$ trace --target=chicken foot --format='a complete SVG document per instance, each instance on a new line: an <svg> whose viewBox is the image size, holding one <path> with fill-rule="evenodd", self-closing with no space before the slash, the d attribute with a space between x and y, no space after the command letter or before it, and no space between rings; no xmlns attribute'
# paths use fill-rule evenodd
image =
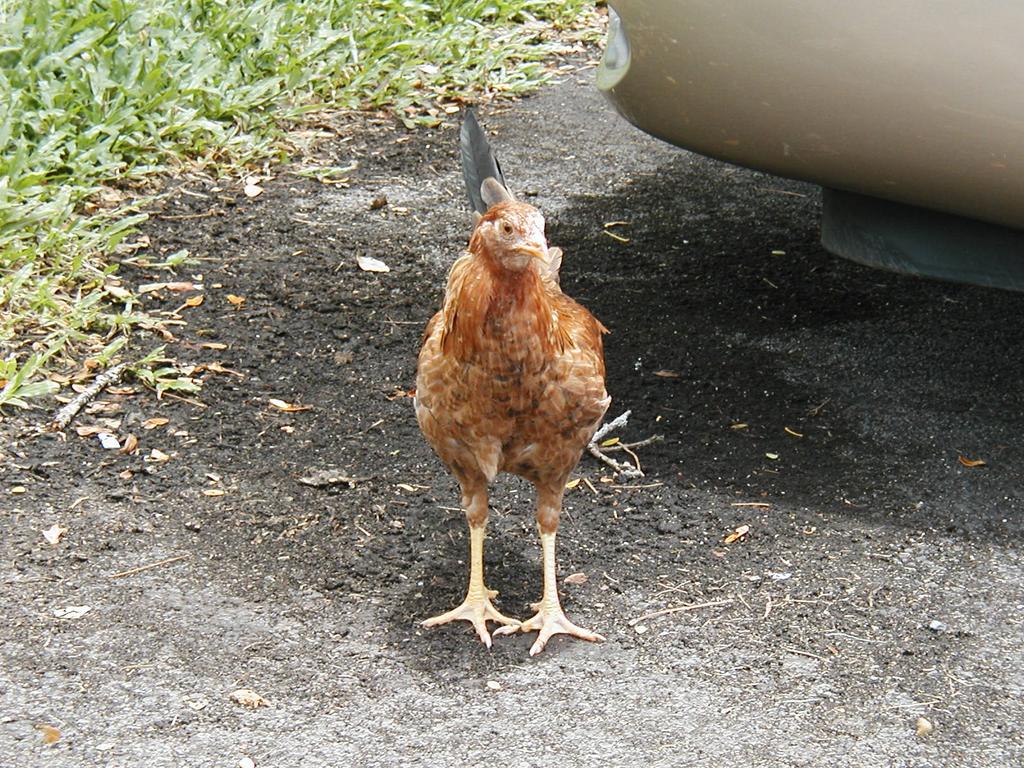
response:
<svg viewBox="0 0 1024 768"><path fill-rule="evenodd" d="M489 589L485 585L483 575L483 545L486 523L475 526L470 523L470 579L466 597L461 605L450 611L423 621L421 626L432 627L458 620L463 620L471 622L481 640L489 649L493 643L486 626L486 621L494 621L513 631L519 628L520 621L502 614L491 604L491 599L498 595L498 591Z"/></svg>
<svg viewBox="0 0 1024 768"><path fill-rule="evenodd" d="M533 657L542 651L551 637L557 634L566 634L593 642L602 642L605 638L598 634L580 627L569 620L560 605L557 588L555 545L556 531L546 532L540 529L543 559L543 598L530 606L537 611L536 615L517 626L502 626L495 630L495 635L510 634L520 631L525 632L538 631L539 635L529 651Z"/></svg>

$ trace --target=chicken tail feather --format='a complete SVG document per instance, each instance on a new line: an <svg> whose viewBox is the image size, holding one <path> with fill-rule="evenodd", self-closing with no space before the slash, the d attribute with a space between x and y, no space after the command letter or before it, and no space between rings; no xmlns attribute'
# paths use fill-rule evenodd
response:
<svg viewBox="0 0 1024 768"><path fill-rule="evenodd" d="M479 214L485 214L490 207L499 202L513 201L514 198L507 187L498 161L487 139L472 110L466 110L460 132L460 152L464 179L469 200L474 210Z"/></svg>

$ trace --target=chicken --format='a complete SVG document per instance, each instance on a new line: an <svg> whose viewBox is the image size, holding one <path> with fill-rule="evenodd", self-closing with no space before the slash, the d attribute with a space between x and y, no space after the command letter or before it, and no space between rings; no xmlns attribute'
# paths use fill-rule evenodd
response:
<svg viewBox="0 0 1024 768"><path fill-rule="evenodd" d="M565 484L611 403L605 389L602 335L608 331L585 308L561 292L558 280L561 252L545 243L544 218L535 207L515 201L505 186L501 171L472 113L468 113L460 137L467 190L478 216L466 253L452 265L442 309L428 322L418 360L415 409L424 436L458 481L470 534L470 574L466 599L455 609L422 622L429 627L463 619L472 623L483 644L492 647L487 621L499 623L494 635L538 631L529 654L537 655L554 634L566 634L596 642L604 638L569 621L561 607L557 589L555 543ZM488 486L501 471L527 478L536 488L536 515L543 555L543 591L532 618L522 622L498 612L491 600L498 594L484 585L483 546L488 515Z"/></svg>

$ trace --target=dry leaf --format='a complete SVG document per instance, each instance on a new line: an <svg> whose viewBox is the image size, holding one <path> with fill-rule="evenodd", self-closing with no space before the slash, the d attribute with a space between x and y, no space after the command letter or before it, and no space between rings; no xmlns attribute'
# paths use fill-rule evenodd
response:
<svg viewBox="0 0 1024 768"><path fill-rule="evenodd" d="M219 497L225 495L226 491L219 489L205 489L201 492L205 495L211 497Z"/></svg>
<svg viewBox="0 0 1024 768"><path fill-rule="evenodd" d="M161 463L169 461L171 457L158 449L154 448L146 458L147 461L158 463Z"/></svg>
<svg viewBox="0 0 1024 768"><path fill-rule="evenodd" d="M62 537L68 530L67 528L55 523L55 524L41 532L44 538L50 545L57 545Z"/></svg>
<svg viewBox="0 0 1024 768"><path fill-rule="evenodd" d="M362 477L355 477L346 475L341 473L337 470L330 469L314 470L309 475L299 478L297 482L314 487L325 487L342 483L346 484L351 488L355 488L357 483L366 481L372 479L368 476Z"/></svg>
<svg viewBox="0 0 1024 768"><path fill-rule="evenodd" d="M93 436L109 432L109 428L98 425L85 425L81 426L76 426L75 429L76 433L80 436L85 437Z"/></svg>
<svg viewBox="0 0 1024 768"><path fill-rule="evenodd" d="M57 743L61 737L61 732L55 727L44 724L38 724L34 727L42 733L42 743L46 745L51 745Z"/></svg>
<svg viewBox="0 0 1024 768"><path fill-rule="evenodd" d="M200 344L201 348L213 350L224 350L228 348L227 344L216 342L207 342L207 343Z"/></svg>
<svg viewBox="0 0 1024 768"><path fill-rule="evenodd" d="M142 294L166 290L174 292L182 292L200 290L204 289L202 284L188 281L171 281L169 282L158 282L142 284L137 288L137 293Z"/></svg>
<svg viewBox="0 0 1024 768"><path fill-rule="evenodd" d="M246 299L245 297L240 296L232 294L227 294L226 298L234 307L239 308L245 303Z"/></svg>
<svg viewBox="0 0 1024 768"><path fill-rule="evenodd" d="M382 273L390 272L390 268L383 262L373 257L357 256L357 263L360 269L364 271Z"/></svg>
<svg viewBox="0 0 1024 768"><path fill-rule="evenodd" d="M405 390L396 387L394 392L387 396L387 400L392 401L403 398L410 398L415 397L416 391L415 389Z"/></svg>
<svg viewBox="0 0 1024 768"><path fill-rule="evenodd" d="M106 285L104 288L105 292L117 299L124 300L131 298L131 293L127 290L119 286L113 285Z"/></svg>
<svg viewBox="0 0 1024 768"><path fill-rule="evenodd" d="M101 400L96 400L85 407L85 413L91 415L100 413L105 414L117 413L121 411L122 407L121 403L113 401Z"/></svg>
<svg viewBox="0 0 1024 768"><path fill-rule="evenodd" d="M203 285L192 282L184 281L172 281L164 284L164 288L167 290L177 292L183 292L203 289Z"/></svg>
<svg viewBox="0 0 1024 768"><path fill-rule="evenodd" d="M124 454L131 454L137 451L138 447L138 438L133 434L129 434L126 438L120 450Z"/></svg>
<svg viewBox="0 0 1024 768"><path fill-rule="evenodd" d="M274 398L268 400L270 405L284 412L292 413L293 412L301 412L311 410L313 406L307 405L300 405L292 404L282 400Z"/></svg>
<svg viewBox="0 0 1024 768"><path fill-rule="evenodd" d="M147 430L151 430L157 427L163 426L169 423L169 419L164 417L153 417L143 422L143 429Z"/></svg>
<svg viewBox="0 0 1024 768"><path fill-rule="evenodd" d="M267 701L253 690L247 688L243 688L235 691L230 694L230 698L236 703L248 708L253 709L266 705Z"/></svg>
<svg viewBox="0 0 1024 768"><path fill-rule="evenodd" d="M655 371L653 375L659 377L664 378L668 378L672 379L681 378L681 374L677 372L669 370L659 370Z"/></svg>
<svg viewBox="0 0 1024 768"><path fill-rule="evenodd" d="M196 696L187 696L183 697L184 703L191 709L195 711L200 711L207 707L210 701L201 695Z"/></svg>
<svg viewBox="0 0 1024 768"><path fill-rule="evenodd" d="M187 298L184 303L184 306L191 307L196 307L202 304L204 300L204 294L199 294Z"/></svg>
<svg viewBox="0 0 1024 768"><path fill-rule="evenodd" d="M80 619L92 609L88 606L67 606L67 607L55 609L52 614L57 618L66 619Z"/></svg>
<svg viewBox="0 0 1024 768"><path fill-rule="evenodd" d="M723 543L727 545L732 544L748 534L750 530L750 526L745 524L735 528L733 532L726 536Z"/></svg>
<svg viewBox="0 0 1024 768"><path fill-rule="evenodd" d="M982 459L970 459L960 455L957 460L964 466L970 468L984 466L988 463Z"/></svg>
<svg viewBox="0 0 1024 768"><path fill-rule="evenodd" d="M576 488L580 484L581 480L580 478L576 478L569 481L565 484L565 489L570 490Z"/></svg>
<svg viewBox="0 0 1024 768"><path fill-rule="evenodd" d="M203 370L221 374L232 375L241 378L245 378L245 374L231 369L226 368L218 362L212 362L214 363L205 364L197 367L197 371L201 371Z"/></svg>
<svg viewBox="0 0 1024 768"><path fill-rule="evenodd" d="M564 582L565 584L574 585L580 585L584 584L589 580L586 574L582 572L576 572L565 577Z"/></svg>

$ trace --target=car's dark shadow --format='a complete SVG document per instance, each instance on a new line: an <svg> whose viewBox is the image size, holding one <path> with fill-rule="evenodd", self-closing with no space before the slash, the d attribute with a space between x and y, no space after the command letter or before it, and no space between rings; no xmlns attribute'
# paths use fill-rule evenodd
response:
<svg viewBox="0 0 1024 768"><path fill-rule="evenodd" d="M872 270L829 255L818 242L819 194L815 187L737 168L681 152L679 158L610 195L583 199L548 222L551 242L568 244L562 287L585 303L612 331L606 342L609 390L614 398L613 412L634 409L631 437L663 432L666 442L643 451L647 469L655 476L725 493L877 518L910 526L1007 535L1024 527L1020 481L1024 424L1024 353L1024 295L930 281ZM985 467L964 467L959 457L986 460ZM625 217L630 222L605 228L604 224Z"/></svg>

